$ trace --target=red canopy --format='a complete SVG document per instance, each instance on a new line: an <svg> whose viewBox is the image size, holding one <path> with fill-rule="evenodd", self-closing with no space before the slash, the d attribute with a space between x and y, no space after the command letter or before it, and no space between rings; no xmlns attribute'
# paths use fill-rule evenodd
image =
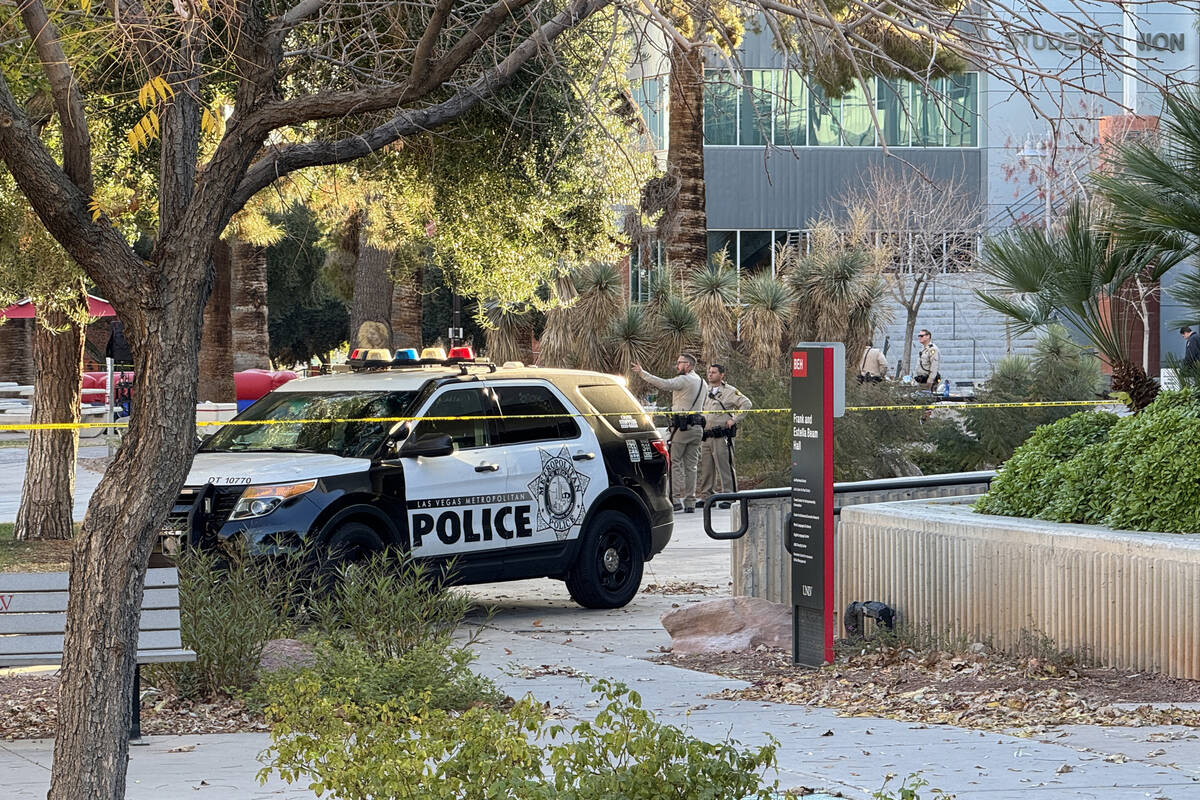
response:
<svg viewBox="0 0 1200 800"><path fill-rule="evenodd" d="M31 298L26 298L16 303L0 310L0 315L9 319L29 319L35 317L36 310ZM106 300L92 295L88 295L88 310L90 315L94 317L115 317L116 313L112 307Z"/></svg>

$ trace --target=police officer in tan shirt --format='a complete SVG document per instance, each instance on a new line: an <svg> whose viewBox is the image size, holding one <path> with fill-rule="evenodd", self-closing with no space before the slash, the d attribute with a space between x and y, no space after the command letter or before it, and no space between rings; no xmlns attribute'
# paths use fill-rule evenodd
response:
<svg viewBox="0 0 1200 800"><path fill-rule="evenodd" d="M708 367L707 376L708 386L704 401L706 424L701 448L698 493L701 498L706 498L715 493L736 491L734 472L732 439L736 432L736 426L752 405L751 401L737 389L725 382L725 366L714 363Z"/></svg>
<svg viewBox="0 0 1200 800"><path fill-rule="evenodd" d="M652 386L672 391L672 408L670 431L671 491L674 508L689 513L695 512L697 478L704 421L701 411L704 403L704 381L695 371L696 358L684 352L676 361L677 376L670 378L660 378L644 371L639 363L631 364L631 370Z"/></svg>

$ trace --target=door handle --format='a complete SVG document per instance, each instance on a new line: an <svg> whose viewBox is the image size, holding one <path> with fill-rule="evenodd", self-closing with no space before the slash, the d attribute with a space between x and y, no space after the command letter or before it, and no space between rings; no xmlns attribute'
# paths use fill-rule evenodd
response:
<svg viewBox="0 0 1200 800"><path fill-rule="evenodd" d="M498 464L490 463L485 462L475 466L474 470L479 473L488 472L494 472L499 471L500 468Z"/></svg>
<svg viewBox="0 0 1200 800"><path fill-rule="evenodd" d="M593 460L595 457L595 453L591 452L578 452L572 456L574 461L582 461Z"/></svg>

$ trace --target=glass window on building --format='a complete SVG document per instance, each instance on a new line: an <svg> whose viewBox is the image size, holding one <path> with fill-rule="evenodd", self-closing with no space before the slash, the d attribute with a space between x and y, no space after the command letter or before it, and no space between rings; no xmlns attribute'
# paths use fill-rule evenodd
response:
<svg viewBox="0 0 1200 800"><path fill-rule="evenodd" d="M756 231L743 229L740 233L739 271L744 277L764 270L768 272L772 271L772 250L773 240L772 231L768 230Z"/></svg>
<svg viewBox="0 0 1200 800"><path fill-rule="evenodd" d="M738 99L739 89L731 75L727 72L716 70L706 71L704 94L704 127L705 143L709 145L736 145L738 129Z"/></svg>
<svg viewBox="0 0 1200 800"><path fill-rule="evenodd" d="M952 147L978 147L977 133L978 105L978 73L968 73L962 75L952 76L944 80L948 108L946 121L947 131L946 145Z"/></svg>
<svg viewBox="0 0 1200 800"><path fill-rule="evenodd" d="M856 84L842 97L840 118L843 144L850 146L873 146L875 142L875 125L872 119L870 106L871 100L861 84Z"/></svg>
<svg viewBox="0 0 1200 800"><path fill-rule="evenodd" d="M776 102L774 120L774 145L782 147L800 147L807 145L807 110L808 88L800 74L793 70L778 70L776 78Z"/></svg>
<svg viewBox="0 0 1200 800"><path fill-rule="evenodd" d="M883 141L890 146L909 146L911 125L908 116L908 104L909 86L907 82L896 79L888 79L880 77L877 81L876 94L876 111L883 134Z"/></svg>
<svg viewBox="0 0 1200 800"><path fill-rule="evenodd" d="M945 118L943 112L943 105L940 97L942 88L940 79L931 82L928 89L916 84L910 84L910 108L912 135L911 146L943 146L945 137Z"/></svg>
<svg viewBox="0 0 1200 800"><path fill-rule="evenodd" d="M724 252L730 265L738 264L737 239L737 231L727 230L708 230L707 235L707 248L709 263L713 263L714 259L719 253Z"/></svg>
<svg viewBox="0 0 1200 800"><path fill-rule="evenodd" d="M664 249L662 243L656 240L648 244L639 245L632 250L630 258L630 302L641 303L648 302L654 290L658 285L664 273Z"/></svg>
<svg viewBox="0 0 1200 800"><path fill-rule="evenodd" d="M665 140L665 78L654 77L633 82L631 88L639 107L649 135L655 149L663 149Z"/></svg>
<svg viewBox="0 0 1200 800"><path fill-rule="evenodd" d="M820 86L813 86L810 95L810 123L809 146L837 146L841 144L841 138L839 120L841 103L841 99L828 99Z"/></svg>
<svg viewBox="0 0 1200 800"><path fill-rule="evenodd" d="M741 95L739 144L748 146L763 145L771 141L772 131L772 113L775 70L744 70L744 84Z"/></svg>

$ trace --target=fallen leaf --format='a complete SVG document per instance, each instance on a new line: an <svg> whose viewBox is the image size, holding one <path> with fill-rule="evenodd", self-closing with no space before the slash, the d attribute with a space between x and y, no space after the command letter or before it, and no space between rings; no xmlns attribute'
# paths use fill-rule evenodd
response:
<svg viewBox="0 0 1200 800"><path fill-rule="evenodd" d="M167 752L170 753L183 753L195 751L196 745L182 745L177 747L169 749Z"/></svg>

